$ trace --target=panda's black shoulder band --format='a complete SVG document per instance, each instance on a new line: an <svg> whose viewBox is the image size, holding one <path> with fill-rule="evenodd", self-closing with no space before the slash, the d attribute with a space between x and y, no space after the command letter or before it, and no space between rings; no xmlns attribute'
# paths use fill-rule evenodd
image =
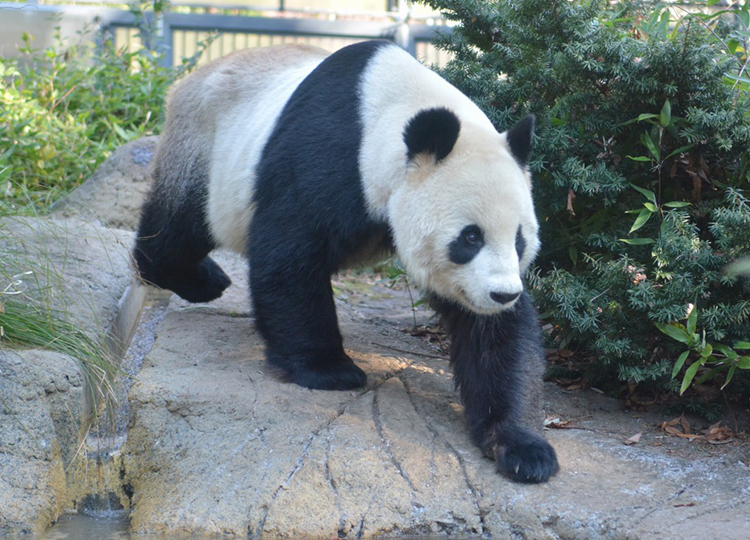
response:
<svg viewBox="0 0 750 540"><path fill-rule="evenodd" d="M460 130L460 122L455 113L443 107L422 110L409 120L404 131L404 141L407 147L407 159L411 160L416 156L423 153L434 155L436 162L441 161L450 153L458 137Z"/></svg>

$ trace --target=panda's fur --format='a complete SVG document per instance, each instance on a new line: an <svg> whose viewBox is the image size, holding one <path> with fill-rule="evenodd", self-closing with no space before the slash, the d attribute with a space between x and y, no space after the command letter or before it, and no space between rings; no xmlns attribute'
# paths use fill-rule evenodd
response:
<svg viewBox="0 0 750 540"><path fill-rule="evenodd" d="M251 297L257 326L266 343L268 361L289 380L309 388L347 389L366 385L366 376L344 352L329 281L332 272L369 262L394 249L414 282L431 296L431 305L444 317L452 338L451 361L474 439L510 477L523 481L544 481L559 468L553 448L539 435L536 414L543 359L536 316L520 279L539 246L527 164L531 147L533 116L522 121L511 131L499 135L484 114L463 94L393 44L375 40L350 46L331 55L314 47L295 45L239 52L206 65L176 85L168 97L166 125L154 161L154 186L144 206L134 255L141 278L194 302L215 300L231 281L207 254L218 246L245 254L249 260Z"/></svg>

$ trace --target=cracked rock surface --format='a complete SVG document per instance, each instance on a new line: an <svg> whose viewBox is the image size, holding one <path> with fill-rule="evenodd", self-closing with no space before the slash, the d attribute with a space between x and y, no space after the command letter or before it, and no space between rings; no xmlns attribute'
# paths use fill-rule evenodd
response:
<svg viewBox="0 0 750 540"><path fill-rule="evenodd" d="M558 451L562 471L545 485L517 485L498 475L492 463L470 442L447 363L424 341L398 331L410 317L408 298L392 294L386 305L373 290L359 301L337 301L346 350L368 374L368 387L359 391L319 392L280 382L265 368L262 341L254 329L248 305L244 263L237 257L221 254L216 258L232 277L234 284L217 303L192 306L174 297L131 393L131 424L125 452L126 480L133 488L131 524L137 533L227 534L253 538L348 537L409 534L449 536L490 534L492 538L746 538L749 523L750 474L736 453L681 458L621 444L629 430L643 429L646 418L622 418L621 412L611 410L613 430L607 433L600 422L580 422L585 429L548 431L546 435ZM572 413L569 395L549 384L546 411ZM584 407L607 409L610 400L587 402Z"/></svg>

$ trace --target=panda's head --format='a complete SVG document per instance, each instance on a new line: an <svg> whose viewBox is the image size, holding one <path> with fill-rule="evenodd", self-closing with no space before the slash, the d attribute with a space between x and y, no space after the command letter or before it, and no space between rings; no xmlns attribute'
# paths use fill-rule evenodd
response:
<svg viewBox="0 0 750 540"><path fill-rule="evenodd" d="M487 129L485 124L462 123L454 113L444 108L420 110L405 126L403 136L406 148L407 180L397 188L389 202L389 213L397 252L417 285L443 298L454 301L471 311L482 314L494 314L513 306L523 290L521 275L528 268L539 247L537 222L532 202L530 178L527 168L534 126L533 115L526 118L509 131L501 134Z"/></svg>

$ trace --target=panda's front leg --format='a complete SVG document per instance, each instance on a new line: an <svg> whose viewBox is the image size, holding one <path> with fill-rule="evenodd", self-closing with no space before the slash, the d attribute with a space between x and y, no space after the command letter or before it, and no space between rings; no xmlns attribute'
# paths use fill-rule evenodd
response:
<svg viewBox="0 0 750 540"><path fill-rule="evenodd" d="M517 481L534 483L546 481L560 469L554 448L541 436L540 400L544 359L536 313L527 294L523 293L513 308L493 316L478 315L452 303L435 301L434 306L447 324L452 340L451 361L473 439L488 456L495 458L499 471Z"/></svg>
<svg viewBox="0 0 750 540"><path fill-rule="evenodd" d="M285 232L282 226L270 231L264 229L271 220L257 220L249 243L250 287L256 325L266 343L266 354L269 364L280 371L283 379L311 389L344 390L366 386L366 375L344 352L342 339L339 329L325 252L318 238L304 234L304 228Z"/></svg>

